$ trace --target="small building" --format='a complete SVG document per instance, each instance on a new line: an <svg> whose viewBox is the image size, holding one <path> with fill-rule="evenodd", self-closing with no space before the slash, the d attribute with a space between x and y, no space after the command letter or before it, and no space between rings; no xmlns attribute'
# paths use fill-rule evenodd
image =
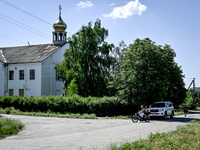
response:
<svg viewBox="0 0 200 150"><path fill-rule="evenodd" d="M56 73L55 66L58 63L62 62L64 58L64 52L69 46L67 42L67 34L66 30L67 26L61 17L61 10L60 12L58 20L54 23L53 28L54 28L53 35L53 43L47 44L33 45L13 47L0 47L0 96L15 96L13 95L22 96L42 96L57 95L61 95L65 94L64 87L64 83L61 81Z"/></svg>
<svg viewBox="0 0 200 150"><path fill-rule="evenodd" d="M200 87L196 87L194 88L195 90L196 91L200 92Z"/></svg>

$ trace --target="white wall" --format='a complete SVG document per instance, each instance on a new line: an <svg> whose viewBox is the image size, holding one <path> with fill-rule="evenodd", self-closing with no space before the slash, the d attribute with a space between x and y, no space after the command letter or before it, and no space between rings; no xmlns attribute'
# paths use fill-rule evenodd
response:
<svg viewBox="0 0 200 150"><path fill-rule="evenodd" d="M14 89L14 95L20 96L19 95L19 89L24 89L24 96L41 96L41 63L23 63L19 64L9 64L8 67L8 78L9 76L9 71L12 70L14 71L14 80L8 80L8 89ZM19 70L24 70L24 80L19 80ZM35 70L35 78L34 80L30 80L30 70ZM8 96L8 91L7 94Z"/></svg>
<svg viewBox="0 0 200 150"><path fill-rule="evenodd" d="M64 83L61 81L56 80L56 74L55 65L58 63L62 62L64 58L64 56L63 56L66 49L67 48L69 48L69 46L70 45L66 44L62 47L56 52L50 56L42 62L42 95L61 95L65 94L65 92L63 88L64 87Z"/></svg>
<svg viewBox="0 0 200 150"><path fill-rule="evenodd" d="M0 96L4 96L4 67L2 62L0 60Z"/></svg>
<svg viewBox="0 0 200 150"><path fill-rule="evenodd" d="M19 95L19 89L24 89L24 96L40 96L47 95L45 96L54 95L61 95L65 94L65 92L63 88L65 84L61 81L56 80L56 74L55 65L58 63L62 62L64 58L64 53L66 49L66 48L70 48L68 44L66 44L62 47L56 52L50 56L42 62L34 63L9 64L5 69L2 62L0 62L0 96L8 96L9 94L9 89L14 89L14 95L20 96ZM9 71L10 71L13 70L14 72L14 80L8 80L5 78L9 78ZM33 70L31 69L35 70L35 80L30 80L30 70ZM19 80L19 70L24 70L24 80ZM6 74L5 70L6 71L7 69L8 73Z"/></svg>

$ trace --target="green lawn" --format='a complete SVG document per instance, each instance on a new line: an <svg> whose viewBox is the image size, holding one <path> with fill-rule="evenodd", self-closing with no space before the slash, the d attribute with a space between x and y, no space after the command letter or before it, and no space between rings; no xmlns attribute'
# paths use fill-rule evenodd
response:
<svg viewBox="0 0 200 150"><path fill-rule="evenodd" d="M8 119L2 118L0 118L0 139L4 138L6 135L10 135L17 134L19 130L23 128L24 125L19 121L15 120Z"/></svg>
<svg viewBox="0 0 200 150"><path fill-rule="evenodd" d="M179 128L178 130L167 133L161 133L151 134L148 138L147 140L139 140L131 143L127 143L122 145L119 147L115 146L115 145L110 148L112 150L172 150L170 149L177 150L191 150L189 149L195 150L199 150L200 148L200 121L196 121L182 128Z"/></svg>
<svg viewBox="0 0 200 150"><path fill-rule="evenodd" d="M61 113L45 112L24 112L17 110L12 107L13 108L8 108L4 109L0 108L0 113L13 114L29 115L36 116L54 117L59 117L70 118L74 118L89 119L97 119L96 115L94 114L89 114L85 113L83 114L75 113L77 114L71 113L67 113L61 114Z"/></svg>
<svg viewBox="0 0 200 150"><path fill-rule="evenodd" d="M92 113L94 114L89 114L85 113L83 114L75 113L77 114L69 113L60 114L62 113L45 112L24 112L17 110L12 107L10 108L5 108L7 109L0 108L0 113L2 113L11 114L9 113L16 114L28 115L39 116L44 116L57 117L74 118L91 119L97 119L96 114ZM129 119L133 116L124 116L120 115L122 116L116 116L112 117L108 116L103 117L103 118L108 119ZM175 116L185 114L181 111L178 111L174 113Z"/></svg>

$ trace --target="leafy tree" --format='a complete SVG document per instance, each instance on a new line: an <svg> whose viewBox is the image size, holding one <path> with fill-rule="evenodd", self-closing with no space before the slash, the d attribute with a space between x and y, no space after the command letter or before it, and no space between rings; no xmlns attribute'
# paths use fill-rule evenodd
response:
<svg viewBox="0 0 200 150"><path fill-rule="evenodd" d="M116 70L120 71L120 66L119 66L123 59L124 59L126 52L127 54L128 48L124 41L122 40L119 44L119 46L115 47L113 53L113 54L115 61L113 65L115 66L113 68L115 69L112 71Z"/></svg>
<svg viewBox="0 0 200 150"><path fill-rule="evenodd" d="M78 87L78 91L79 95L84 96L100 96L109 95L109 92L107 88L108 79L112 70L112 64L114 63L115 59L110 55L114 46L113 44L108 44L105 40L108 35L108 30L102 27L101 26L101 21L97 19L93 27L91 21L87 26L83 26L76 34L75 33L69 41L69 48L65 51L64 56L64 61L56 66L56 69L58 73L65 82L66 86L70 83L73 78L76 78L77 83Z"/></svg>
<svg viewBox="0 0 200 150"><path fill-rule="evenodd" d="M200 92L199 91L195 91L192 89L191 89L187 91L187 95L185 101L186 102L186 106L191 109L195 109L198 105L199 102L200 104Z"/></svg>
<svg viewBox="0 0 200 150"><path fill-rule="evenodd" d="M140 104L149 104L155 101L171 101L176 104L182 103L185 98L185 90L184 86L182 70L181 69L174 60L176 55L173 49L171 49L169 45L162 46L160 45L155 45L155 43L148 38L143 39L145 40L138 39L131 45L129 49L125 54L124 58L120 64L120 71L115 71L115 73L112 77L112 81L110 81L109 87L116 88L118 91L118 95L124 100L129 103Z"/></svg>
<svg viewBox="0 0 200 150"><path fill-rule="evenodd" d="M66 93L67 93L67 96L71 96L75 94L78 95L78 84L77 86L76 81L75 77L72 81L71 79L71 83L68 85Z"/></svg>

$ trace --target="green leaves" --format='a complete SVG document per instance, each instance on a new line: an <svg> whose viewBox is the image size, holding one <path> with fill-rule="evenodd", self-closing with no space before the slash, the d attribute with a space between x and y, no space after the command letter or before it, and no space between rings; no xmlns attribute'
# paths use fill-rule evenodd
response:
<svg viewBox="0 0 200 150"><path fill-rule="evenodd" d="M67 90L66 94L67 92L67 96L71 96L75 94L78 94L78 84L77 86L76 81L75 77L72 81L71 79L71 83L68 85Z"/></svg>
<svg viewBox="0 0 200 150"><path fill-rule="evenodd" d="M108 44L105 40L108 35L108 30L102 27L101 26L101 20L96 20L93 27L91 21L87 26L83 26L76 34L75 33L69 41L70 48L66 50L64 55L65 59L62 63L57 65L56 68L57 72L61 75L61 77L65 82L67 87L73 78L76 78L77 83L78 87L78 91L79 95L84 96L98 96L110 95L107 89L107 85L109 77L111 70L111 66L113 62L113 57L110 56L113 46L113 44Z"/></svg>
<svg viewBox="0 0 200 150"><path fill-rule="evenodd" d="M162 46L154 44L156 43L152 41L148 38L143 39L145 40L136 39L134 43L129 46L129 50L125 54L120 64L120 71L115 72L113 79L110 83L110 87L116 87L118 90L118 94L122 99L126 99L127 103L145 104L149 104L155 101L166 100L171 101L175 103L178 103L184 100L185 92L182 70L180 68L174 60L175 55L176 56L175 52L171 49L169 45Z"/></svg>

